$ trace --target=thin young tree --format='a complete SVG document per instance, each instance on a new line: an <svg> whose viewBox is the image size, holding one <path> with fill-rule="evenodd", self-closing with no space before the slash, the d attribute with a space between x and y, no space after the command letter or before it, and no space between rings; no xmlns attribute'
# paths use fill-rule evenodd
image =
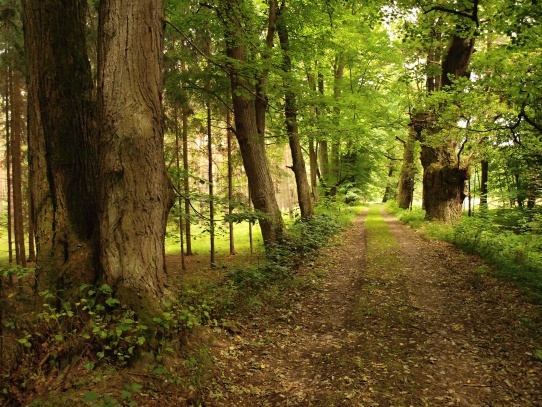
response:
<svg viewBox="0 0 542 407"><path fill-rule="evenodd" d="M292 160L292 169L295 176L299 205L302 219L307 220L313 216L314 212L310 189L308 181L305 163L303 157L297 122L297 107L296 96L291 79L292 69L292 59L290 53L290 45L286 14L287 10L285 0L283 0L278 12L277 23L277 30L281 48L283 52L283 59L282 68L284 73L285 103L284 113Z"/></svg>
<svg viewBox="0 0 542 407"><path fill-rule="evenodd" d="M233 173L232 150L232 139L233 137L231 127L231 113L228 108L226 115L226 123L227 131L226 129L227 145L227 168L228 190L228 215L231 217L233 213ZM232 221L229 221L229 249L230 255L236 255L235 247L234 224Z"/></svg>

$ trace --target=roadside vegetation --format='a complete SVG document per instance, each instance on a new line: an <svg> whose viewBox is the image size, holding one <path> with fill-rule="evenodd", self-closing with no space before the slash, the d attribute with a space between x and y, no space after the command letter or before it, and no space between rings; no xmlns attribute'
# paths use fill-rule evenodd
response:
<svg viewBox="0 0 542 407"><path fill-rule="evenodd" d="M2 393L13 405L52 406L72 405L75 399L86 405L99 406L144 405L140 400L151 392L157 392L172 383L178 385L178 392L185 394L196 388L212 366L207 347L212 343L212 329L216 327L236 331L231 316L238 313L257 314L268 304L283 300L279 296L286 287L305 284L304 280L315 276L297 276L296 271L316 256L317 251L328 243L329 239L349 224L362 207L330 203L319 208L313 218L307 222L291 221L286 238L263 255L260 248L251 256L240 232L239 255L230 256L225 248L218 256L220 267L210 268L207 252L196 248L187 271L171 270L169 274L169 297L160 316L145 320L126 307L114 295L112 288L105 283L99 286L81 285L79 301L64 300L62 293L36 292L34 270L3 266L2 273L14 285L4 288L1 300L4 324L0 346L2 366ZM172 265L178 264L175 246L171 244L168 259ZM144 387L129 378L150 377L152 384ZM220 234L217 240L226 247L228 236ZM35 312L36 296L45 306ZM168 239L176 241L173 231Z"/></svg>

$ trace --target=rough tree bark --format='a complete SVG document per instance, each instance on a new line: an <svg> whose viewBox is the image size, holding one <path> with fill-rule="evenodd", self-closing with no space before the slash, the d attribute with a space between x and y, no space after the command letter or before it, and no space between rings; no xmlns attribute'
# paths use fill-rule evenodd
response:
<svg viewBox="0 0 542 407"><path fill-rule="evenodd" d="M309 219L313 216L314 212L311 196L311 192L309 184L298 131L297 118L297 109L296 96L288 79L292 69L292 63L290 53L289 36L285 18L286 6L285 1L283 0L277 18L277 30L282 51L283 51L283 62L282 66L285 76L284 83L285 89L285 119L292 159L292 169L295 175L298 199L302 219Z"/></svg>
<svg viewBox="0 0 542 407"><path fill-rule="evenodd" d="M146 305L139 298L159 300L162 296L166 280L164 243L167 215L174 200L164 165L163 148L163 123L161 99L164 22L164 2L153 0L130 2L122 0L109 0L100 2L99 42L98 47L98 97L99 151L98 172L100 181L98 193L99 235L99 258L104 281L113 286L119 297L134 307Z"/></svg>
<svg viewBox="0 0 542 407"><path fill-rule="evenodd" d="M37 260L39 267L37 274L39 289L65 289L63 293L69 296L68 289L78 289L80 284L96 281L98 275L93 260L92 238L96 224L95 200L92 193L96 176L91 166L96 157L92 143L95 133L95 123L91 67L86 54L85 23L87 8L86 2L53 0L23 0L23 16L28 75L29 158L30 162L33 214L36 225Z"/></svg>
<svg viewBox="0 0 542 407"><path fill-rule="evenodd" d="M428 219L433 219L448 222L461 216L463 203L465 196L465 182L470 176L468 167L462 167L458 161L455 146L452 142L436 148L423 142L427 136L441 130L426 127L436 121L425 114L417 114L412 117L411 125L421 141L421 162L424 169L422 202Z"/></svg>

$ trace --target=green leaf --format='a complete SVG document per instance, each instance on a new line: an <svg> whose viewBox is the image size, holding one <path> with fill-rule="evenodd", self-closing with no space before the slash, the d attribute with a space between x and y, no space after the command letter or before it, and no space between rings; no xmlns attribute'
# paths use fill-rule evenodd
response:
<svg viewBox="0 0 542 407"><path fill-rule="evenodd" d="M542 361L542 350L536 350L535 352L535 356L538 360Z"/></svg>
<svg viewBox="0 0 542 407"><path fill-rule="evenodd" d="M32 347L31 346L31 344L27 338L21 338L17 340L18 342L28 348Z"/></svg>
<svg viewBox="0 0 542 407"><path fill-rule="evenodd" d="M99 399L100 395L96 392L94 391L90 391L92 392L89 392L84 395L84 401L91 402L95 402Z"/></svg>
<svg viewBox="0 0 542 407"><path fill-rule="evenodd" d="M131 399L132 397L132 393L126 390L122 390L121 393L121 399L124 400Z"/></svg>
<svg viewBox="0 0 542 407"><path fill-rule="evenodd" d="M117 299L110 297L105 301L108 306L113 307L121 302Z"/></svg>
<svg viewBox="0 0 542 407"><path fill-rule="evenodd" d="M113 291L111 287L107 284L103 284L100 288L100 292L101 291L104 293L112 293Z"/></svg>
<svg viewBox="0 0 542 407"><path fill-rule="evenodd" d="M130 387L131 390L135 392L140 393L142 391L143 387L143 385L139 383L132 383Z"/></svg>
<svg viewBox="0 0 542 407"><path fill-rule="evenodd" d="M93 362L89 362L83 365L83 367L88 371L90 371L94 369L95 365Z"/></svg>
<svg viewBox="0 0 542 407"><path fill-rule="evenodd" d="M137 338L137 341L138 345L143 345L145 342L145 337L141 336Z"/></svg>
<svg viewBox="0 0 542 407"><path fill-rule="evenodd" d="M55 334L55 339L60 342L60 340L61 342L64 338L62 334L57 334L56 336Z"/></svg>

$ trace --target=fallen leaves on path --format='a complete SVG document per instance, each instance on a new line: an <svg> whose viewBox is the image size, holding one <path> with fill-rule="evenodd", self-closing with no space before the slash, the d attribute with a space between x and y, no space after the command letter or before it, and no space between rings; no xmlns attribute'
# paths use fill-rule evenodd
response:
<svg viewBox="0 0 542 407"><path fill-rule="evenodd" d="M425 240L389 216L384 217L397 242L393 254L372 246L364 227L364 216L359 216L353 226L336 240L336 244L323 250L311 266L299 272L312 277L280 294L283 298L276 303L263 307L256 315L235 317L236 332L215 327L214 333L220 346L212 347L215 375L206 385L203 397L207 406L522 406L542 406L542 365L535 357L536 351L542 348L542 340L535 330L540 324L540 310L523 302L520 295L508 285L476 270L483 265L479 259L462 253L447 243ZM395 257L384 267L375 267L367 251L376 255Z"/></svg>

